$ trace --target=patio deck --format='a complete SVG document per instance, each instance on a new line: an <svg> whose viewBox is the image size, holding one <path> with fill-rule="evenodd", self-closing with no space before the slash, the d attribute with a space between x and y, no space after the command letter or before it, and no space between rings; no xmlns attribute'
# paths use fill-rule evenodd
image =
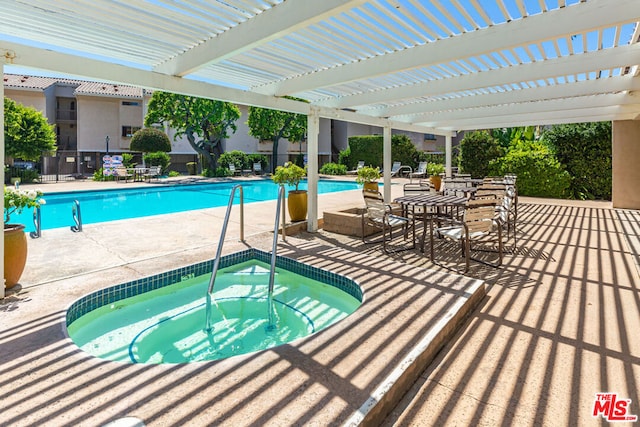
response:
<svg viewBox="0 0 640 427"><path fill-rule="evenodd" d="M357 239L326 232L304 233L278 246L281 254L352 276L365 286L367 302L355 315L307 340L252 355L220 361L182 365L127 365L96 360L79 351L63 334L61 322L67 304L91 290L213 257L224 207L193 212L86 226L83 234L62 230L45 231L42 239L30 241L30 255L21 290L1 303L0 362L3 425L101 425L122 416L136 416L149 425L335 425L345 423L376 391L397 365L455 304L472 305L474 299L459 300L476 283L434 265L416 250L385 257L377 246L365 246ZM640 252L637 212L612 210L609 203L550 201L521 198L519 245L499 270L473 263L469 275L486 281L487 294L460 331L422 375L385 421L379 415L369 421L386 425L600 425L602 420L590 417L596 392L612 391L632 400L630 413L639 414L638 387L640 380L640 281L637 268ZM264 218L265 203L250 205L247 244L264 249L270 247L273 218ZM345 198L328 195L320 198L320 212L341 206ZM236 240L234 224L229 231L225 254L247 247Z"/></svg>

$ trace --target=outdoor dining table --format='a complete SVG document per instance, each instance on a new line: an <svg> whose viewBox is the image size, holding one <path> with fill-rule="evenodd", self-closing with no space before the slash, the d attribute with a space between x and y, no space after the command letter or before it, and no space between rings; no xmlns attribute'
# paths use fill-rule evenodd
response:
<svg viewBox="0 0 640 427"><path fill-rule="evenodd" d="M137 167L130 169L132 173L135 182L140 182L144 180L144 176L149 172L149 168L143 167Z"/></svg>
<svg viewBox="0 0 640 427"><path fill-rule="evenodd" d="M421 247L421 252L424 252L424 248L427 225L427 221L430 215L459 215L468 201L467 197L461 197L453 195L427 194L420 194L416 195L408 195L399 197L393 200L402 206L403 213L407 213L410 210L415 212L416 208L421 207L422 211L423 229ZM416 214L412 215L413 221L416 220Z"/></svg>

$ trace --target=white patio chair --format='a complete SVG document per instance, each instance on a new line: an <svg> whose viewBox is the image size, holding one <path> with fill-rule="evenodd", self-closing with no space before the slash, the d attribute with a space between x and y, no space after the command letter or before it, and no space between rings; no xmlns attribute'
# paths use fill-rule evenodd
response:
<svg viewBox="0 0 640 427"><path fill-rule="evenodd" d="M410 178L415 178L426 177L427 171L427 162L420 162L416 171L409 174Z"/></svg>
<svg viewBox="0 0 640 427"><path fill-rule="evenodd" d="M359 161L355 170L351 170L346 173L352 175L357 174L357 173L360 169L364 167L364 161Z"/></svg>

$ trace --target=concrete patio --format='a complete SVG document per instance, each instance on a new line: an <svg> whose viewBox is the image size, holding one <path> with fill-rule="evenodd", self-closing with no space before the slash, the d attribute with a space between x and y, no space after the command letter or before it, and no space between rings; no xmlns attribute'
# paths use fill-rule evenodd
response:
<svg viewBox="0 0 640 427"><path fill-rule="evenodd" d="M640 342L639 214L635 211L613 210L607 202L579 202L520 198L518 248L507 254L499 270L473 262L468 276L484 280L487 295L464 296L476 283L433 264L417 250L385 256L377 245L363 245L359 239L326 232L302 233L279 244L279 253L354 278L365 288L366 304L351 317L309 339L256 354L221 361L179 365L127 365L94 359L80 352L63 333L64 309L74 300L90 291L214 257L224 208L220 208L85 226L83 234L62 229L45 231L41 239L30 241L28 266L20 287L1 303L0 392L3 402L2 425L101 425L124 416L138 417L147 425L335 425L358 422L358 411L374 394L422 337L429 334L456 304L468 307L480 302L465 321L464 309L451 326L463 325L426 369L414 372L415 384L403 398L385 393L394 408L386 419L373 411L365 420L367 424L400 425L602 425L602 419L591 417L595 393L609 391L631 400L630 414L639 414ZM273 224L273 201L247 205L246 243L238 242L238 224L233 218L224 249L225 254L249 247L270 248ZM344 208L345 195L321 195L319 211ZM45 191L93 186L103 183L68 183L45 187ZM458 255L442 250L442 256L454 261ZM347 196L358 205L359 191ZM393 186L393 194L400 194L401 186Z"/></svg>

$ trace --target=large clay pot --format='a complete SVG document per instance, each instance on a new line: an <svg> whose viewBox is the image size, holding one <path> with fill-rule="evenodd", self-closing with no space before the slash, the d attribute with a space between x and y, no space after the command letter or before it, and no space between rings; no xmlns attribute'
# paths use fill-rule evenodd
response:
<svg viewBox="0 0 640 427"><path fill-rule="evenodd" d="M365 182L363 185L363 189L369 191L378 192L379 190L379 186L377 182Z"/></svg>
<svg viewBox="0 0 640 427"><path fill-rule="evenodd" d="M439 175L434 175L430 177L430 180L434 187L436 191L440 191L440 190L442 179Z"/></svg>
<svg viewBox="0 0 640 427"><path fill-rule="evenodd" d="M25 226L21 224L5 224L4 229L4 276L6 288L10 288L17 284L20 279L26 263L27 253L27 242L26 235L24 231Z"/></svg>
<svg viewBox="0 0 640 427"><path fill-rule="evenodd" d="M301 221L305 220L307 216L307 190L300 190L296 191L294 190L288 192L288 201L287 205L289 214L292 222Z"/></svg>

